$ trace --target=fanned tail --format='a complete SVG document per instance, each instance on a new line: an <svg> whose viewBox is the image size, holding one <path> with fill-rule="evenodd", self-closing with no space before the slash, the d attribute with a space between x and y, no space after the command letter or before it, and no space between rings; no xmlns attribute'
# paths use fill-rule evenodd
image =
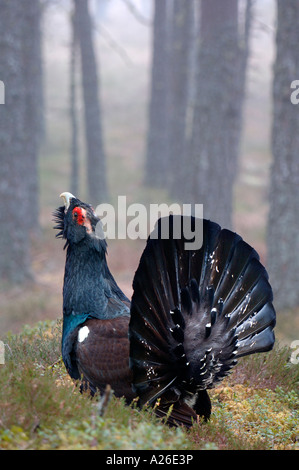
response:
<svg viewBox="0 0 299 470"><path fill-rule="evenodd" d="M195 413L209 418L211 407L206 390L224 377L236 363L238 358L244 355L271 350L274 343L275 312L272 303L272 292L267 273L254 249L242 240L240 236L210 221L196 219L192 217L171 216L159 221L154 236L149 237L134 278L129 331L130 341L130 366L133 372L135 390L139 396L141 404L154 404L159 397L161 402L160 413L166 413L167 407L173 405L173 422L186 425L192 421L190 409L184 402L196 393L197 399L193 406ZM202 246L198 250L186 249L186 244L191 242L185 235L185 229L189 223L188 237L193 232L195 240L197 227L202 227ZM169 225L169 236L164 237L165 219ZM174 227L180 227L180 237Z"/></svg>

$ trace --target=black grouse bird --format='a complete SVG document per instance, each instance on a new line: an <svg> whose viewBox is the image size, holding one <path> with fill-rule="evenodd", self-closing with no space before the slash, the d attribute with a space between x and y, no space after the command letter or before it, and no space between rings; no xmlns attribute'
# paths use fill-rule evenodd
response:
<svg viewBox="0 0 299 470"><path fill-rule="evenodd" d="M172 216L158 220L154 237L149 237L133 281L133 294L131 303L115 282L106 262L106 241L97 235L96 227L99 219L90 205L82 202L69 193L62 193L65 205L58 208L54 214L58 236L66 239L67 250L63 292L63 316L62 357L69 375L74 379L81 379L83 389L89 389L92 394L110 384L116 396L124 396L128 403L137 396L141 406L147 403L155 406L156 413L162 417L168 414L168 424L192 426L198 415L208 420L211 412L211 404L207 391L225 376L243 355L272 350L274 342L275 311L272 304L272 291L265 268L260 264L258 253L238 235L208 220L203 220L203 242L200 250L185 249L184 229L180 238L176 237L173 227L176 219L182 227L186 216ZM169 236L164 238L161 227L165 219L169 225ZM189 219L194 234L196 220L190 215Z"/></svg>

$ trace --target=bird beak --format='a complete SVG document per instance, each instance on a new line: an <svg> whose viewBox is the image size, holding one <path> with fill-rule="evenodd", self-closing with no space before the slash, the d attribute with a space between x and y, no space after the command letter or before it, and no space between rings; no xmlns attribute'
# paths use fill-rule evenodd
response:
<svg viewBox="0 0 299 470"><path fill-rule="evenodd" d="M67 211L69 207L70 203L70 200L73 198L75 198L75 196L68 192L64 192L60 194L60 197L63 199L65 207L65 211Z"/></svg>

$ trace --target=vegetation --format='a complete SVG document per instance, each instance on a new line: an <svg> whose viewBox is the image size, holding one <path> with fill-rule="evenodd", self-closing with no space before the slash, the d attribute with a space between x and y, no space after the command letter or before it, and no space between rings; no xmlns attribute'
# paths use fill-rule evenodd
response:
<svg viewBox="0 0 299 470"><path fill-rule="evenodd" d="M106 408L100 410L100 396L92 399L87 395L80 393L78 387L68 378L60 356L61 321L46 321L37 323L34 327L24 327L19 335L7 334L5 341L5 364L1 365L0 386L0 449L7 449L152 449L182 450L211 449L299 449L299 366L289 363L289 349L276 347L271 353L244 358L239 363L232 375L211 392L213 412L209 423L196 423L191 430L170 428L156 418L151 409L138 410L135 403L129 407L121 400L112 396Z"/></svg>

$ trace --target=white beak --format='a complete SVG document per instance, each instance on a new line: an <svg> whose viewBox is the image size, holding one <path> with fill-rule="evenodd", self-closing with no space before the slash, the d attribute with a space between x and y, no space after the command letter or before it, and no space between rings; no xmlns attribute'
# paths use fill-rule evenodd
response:
<svg viewBox="0 0 299 470"><path fill-rule="evenodd" d="M64 200L65 210L66 212L68 209L70 204L70 200L73 198L75 198L75 196L68 192L64 192L60 194L60 197Z"/></svg>

